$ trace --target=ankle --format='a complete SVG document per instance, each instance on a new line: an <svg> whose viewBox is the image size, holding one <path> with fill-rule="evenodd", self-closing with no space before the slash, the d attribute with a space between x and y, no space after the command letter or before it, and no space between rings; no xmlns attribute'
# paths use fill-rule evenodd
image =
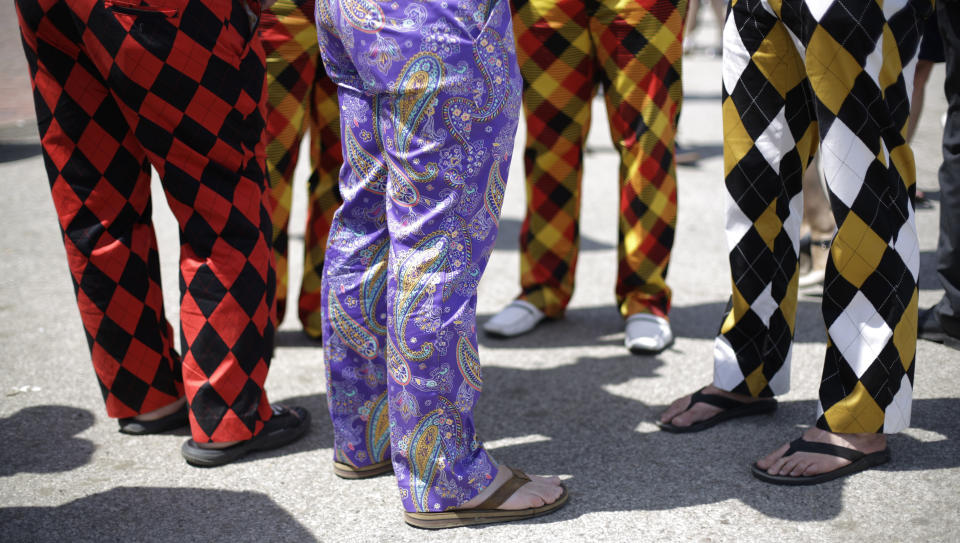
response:
<svg viewBox="0 0 960 543"><path fill-rule="evenodd" d="M879 433L842 433L832 432L814 427L805 432L804 437L807 441L812 440L831 443L856 449L862 452L874 452L882 450L887 446L887 438L885 434Z"/></svg>
<svg viewBox="0 0 960 543"><path fill-rule="evenodd" d="M181 409L186 402L186 397L182 397L171 403L154 410L134 416L132 419L143 422L154 421L174 413Z"/></svg>
<svg viewBox="0 0 960 543"><path fill-rule="evenodd" d="M511 476L510 470L502 464L499 465L497 474L491 483L478 494L474 497L456 508L457 509L470 509L475 508L481 504L507 481Z"/></svg>
<svg viewBox="0 0 960 543"><path fill-rule="evenodd" d="M748 395L730 392L719 388L711 384L705 387L702 391L706 394L711 394L729 398L737 400L741 402L748 403L761 399Z"/></svg>

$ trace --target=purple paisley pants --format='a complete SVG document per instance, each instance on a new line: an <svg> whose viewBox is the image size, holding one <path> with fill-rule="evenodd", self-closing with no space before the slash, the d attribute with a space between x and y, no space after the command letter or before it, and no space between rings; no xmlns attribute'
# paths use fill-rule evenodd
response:
<svg viewBox="0 0 960 543"><path fill-rule="evenodd" d="M344 160L339 182L344 203L333 218L322 282L323 336L328 402L335 432L335 460L358 468L391 459L406 511L440 511L465 503L494 479L498 468L477 437L472 415L482 387L475 326L476 288L493 247L517 125L522 84L517 67L508 0L450 0L426 3L359 0L318 0L317 9L319 43L326 70L338 87Z"/></svg>

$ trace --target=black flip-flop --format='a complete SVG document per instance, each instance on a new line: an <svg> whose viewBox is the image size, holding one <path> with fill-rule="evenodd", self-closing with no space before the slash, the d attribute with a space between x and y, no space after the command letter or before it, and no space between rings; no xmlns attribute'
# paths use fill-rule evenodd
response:
<svg viewBox="0 0 960 543"><path fill-rule="evenodd" d="M119 427L119 432L131 435L147 435L160 433L182 427L188 425L188 405L185 403L175 412L155 420L147 421L138 420L132 417L118 419Z"/></svg>
<svg viewBox="0 0 960 543"><path fill-rule="evenodd" d="M188 464L199 467L211 467L223 465L234 461L252 452L274 449L295 441L305 434L310 424L310 413L301 407L289 407L274 405L272 417L265 424L260 433L250 439L226 448L218 449L199 448L193 439L186 441L181 448L181 453Z"/></svg>
<svg viewBox="0 0 960 543"><path fill-rule="evenodd" d="M784 456L789 456L797 452L808 452L829 455L844 458L851 461L850 464L829 472L810 476L773 475L755 465L752 466L752 473L756 478L768 483L780 485L814 485L856 473L886 463L891 459L889 448L876 452L867 454L850 448L824 443L806 441L801 438L792 441Z"/></svg>
<svg viewBox="0 0 960 543"><path fill-rule="evenodd" d="M692 395L690 403L685 411L689 410L695 403L704 403L724 409L712 417L693 423L688 426L678 426L670 423L656 422L661 430L673 433L690 433L704 430L724 421L736 418L771 413L776 410L778 404L775 398L761 398L751 402L743 402L730 398L713 394L703 393L703 387Z"/></svg>

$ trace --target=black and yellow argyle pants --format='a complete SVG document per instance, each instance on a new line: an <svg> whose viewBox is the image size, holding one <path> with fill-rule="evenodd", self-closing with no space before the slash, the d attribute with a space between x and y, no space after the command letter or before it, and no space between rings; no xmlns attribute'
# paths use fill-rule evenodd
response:
<svg viewBox="0 0 960 543"><path fill-rule="evenodd" d="M818 145L838 231L832 245L826 271L822 311L829 337L819 394L818 427L837 433L896 432L909 425L917 329L917 279L919 256L913 204L915 166L912 152L904 139L912 77L922 20L931 9L931 0L734 0L724 28L723 103L725 174L727 193L726 229L733 286L732 300L715 343L715 385L723 389L755 396L770 396L787 392L797 303L799 230L802 212L801 178Z"/></svg>
<svg viewBox="0 0 960 543"><path fill-rule="evenodd" d="M612 139L620 156L619 183L620 189L617 300L622 316L643 312L665 317L669 310L670 292L665 280L676 224L677 192L673 143L682 99L681 76L682 34L687 0L512 0L517 56L524 82L523 102L527 128L524 162L526 177L527 212L521 229L521 297L544 311L549 318L562 316L573 292L579 241L579 215L584 146L590 123L590 106L598 85L602 83ZM607 172L593 172L593 179L603 179Z"/></svg>
<svg viewBox="0 0 960 543"><path fill-rule="evenodd" d="M304 261L301 286L296 304L299 318L305 332L312 337L321 336L321 276L327 239L333 215L341 202L338 187L338 174L342 162L339 126L339 109L335 86L325 73L320 59L315 22L315 0L278 0L263 11L260 25L262 41L266 52L268 97L267 112L266 164L270 185L271 216L273 221L273 243L277 274L277 307L278 321L282 321L286 307L288 284L288 234L292 200L293 175L299 158L301 143L306 133L310 135L310 175L308 179L307 215L304 239Z"/></svg>

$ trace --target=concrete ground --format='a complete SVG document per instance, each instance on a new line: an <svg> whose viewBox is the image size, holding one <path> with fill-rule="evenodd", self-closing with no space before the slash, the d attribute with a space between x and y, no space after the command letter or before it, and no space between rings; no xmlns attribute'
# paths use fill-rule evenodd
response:
<svg viewBox="0 0 960 543"><path fill-rule="evenodd" d="M811 488L783 488L760 483L749 475L749 464L813 423L825 336L815 294L801 298L792 373L793 385L775 416L736 421L695 435L672 435L658 431L653 422L666 403L710 381L713 337L730 290L723 234L719 59L693 54L684 63L686 95L679 139L704 155L696 166L679 168L680 215L669 279L675 294L672 321L678 341L659 356L632 356L622 346L622 322L614 307L617 157L609 140L602 103L596 101L584 181L581 254L577 290L565 320L546 324L530 335L508 341L480 337L486 389L477 410L478 428L496 458L534 473L562 474L572 494L570 504L551 516L526 522L432 533L409 528L402 521L397 489L391 477L352 482L336 479L331 470L332 429L326 411L322 350L302 335L292 315L283 323L267 387L271 399L306 406L315 415L310 433L294 445L213 470L188 467L178 453L187 431L147 437L125 436L105 414L78 315L33 124L28 112L29 90L11 2L0 7L0 88L8 105L0 132L0 438L0 541L474 541L656 540L661 541L956 541L960 536L960 377L960 353L926 341L918 344L912 428L889 439L894 461L881 468ZM940 298L933 268L938 216L936 170L940 163L943 65L936 66L915 145L919 183L935 204L916 213L921 243L921 307ZM499 241L479 290L481 323L515 296L518 289L517 239L524 201L519 150L508 185ZM155 200L169 319L177 323L177 230L159 191ZM292 222L295 255L302 243L303 207L299 206ZM707 12L695 38L704 45L715 35Z"/></svg>

